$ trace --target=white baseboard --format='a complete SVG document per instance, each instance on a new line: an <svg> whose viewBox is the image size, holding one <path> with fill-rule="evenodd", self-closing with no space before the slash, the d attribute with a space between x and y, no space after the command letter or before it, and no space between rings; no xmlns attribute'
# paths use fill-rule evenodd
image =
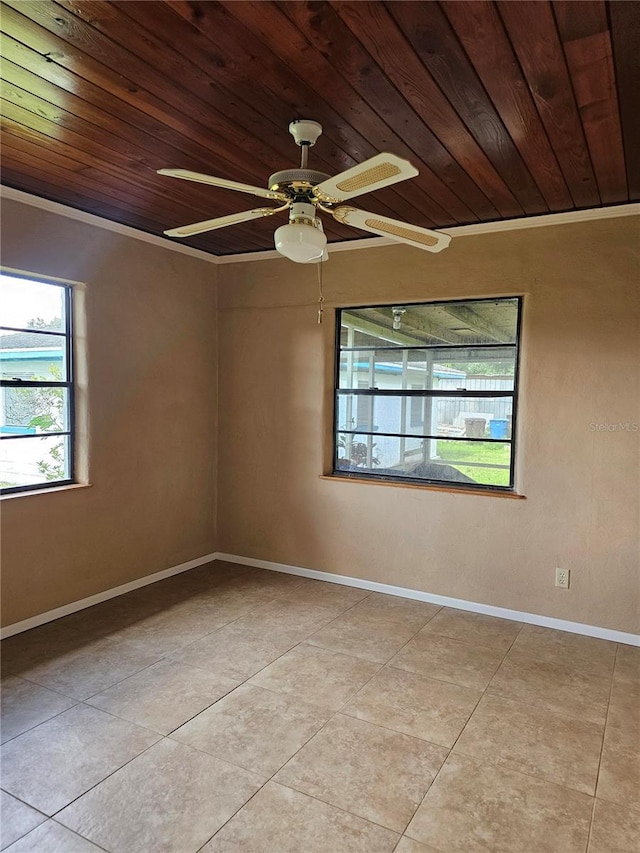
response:
<svg viewBox="0 0 640 853"><path fill-rule="evenodd" d="M0 629L0 639L4 639L102 602L115 597L186 571L215 560L218 556L215 552L143 577L130 582L104 591L88 597L12 624Z"/></svg>
<svg viewBox="0 0 640 853"><path fill-rule="evenodd" d="M220 560L344 585L411 599L423 601L453 608L536 625L640 647L640 635L495 606L458 599L378 582L285 564L219 552L215 552L144 577L15 623L0 629L0 638L4 639L115 597L216 560Z"/></svg>
<svg viewBox="0 0 640 853"><path fill-rule="evenodd" d="M406 598L418 600L458 609L541 626L640 647L640 635L620 631L556 618L443 596L378 582L263 560L217 552L216 559L305 577L369 590Z"/></svg>

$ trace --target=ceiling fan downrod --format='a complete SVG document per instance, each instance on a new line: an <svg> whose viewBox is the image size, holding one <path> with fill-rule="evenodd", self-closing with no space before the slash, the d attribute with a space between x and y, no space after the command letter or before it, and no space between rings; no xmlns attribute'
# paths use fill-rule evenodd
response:
<svg viewBox="0 0 640 853"><path fill-rule="evenodd" d="M297 145L301 147L301 158L300 169L307 169L309 148L315 144L322 132L322 127L319 123L312 120L302 119L296 119L289 124L289 131L293 137Z"/></svg>

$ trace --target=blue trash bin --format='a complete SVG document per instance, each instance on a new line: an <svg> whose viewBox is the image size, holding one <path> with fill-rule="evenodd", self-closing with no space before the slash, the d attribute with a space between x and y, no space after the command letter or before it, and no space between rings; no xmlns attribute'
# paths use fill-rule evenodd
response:
<svg viewBox="0 0 640 853"><path fill-rule="evenodd" d="M492 419L489 424L489 428L490 438L495 439L506 439L508 436L508 419Z"/></svg>

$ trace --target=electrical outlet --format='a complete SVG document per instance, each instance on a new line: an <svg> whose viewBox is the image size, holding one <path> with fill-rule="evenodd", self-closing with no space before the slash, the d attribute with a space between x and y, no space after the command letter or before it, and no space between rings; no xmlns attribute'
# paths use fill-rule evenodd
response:
<svg viewBox="0 0 640 853"><path fill-rule="evenodd" d="M555 586L561 588L568 589L570 584L570 569L556 568L555 573Z"/></svg>

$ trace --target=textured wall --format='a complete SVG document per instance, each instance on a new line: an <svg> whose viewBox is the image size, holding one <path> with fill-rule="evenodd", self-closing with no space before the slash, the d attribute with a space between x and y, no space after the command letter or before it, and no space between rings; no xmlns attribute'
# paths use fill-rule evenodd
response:
<svg viewBox="0 0 640 853"><path fill-rule="evenodd" d="M219 548L224 552L287 563L627 631L639 630L640 555L639 542L640 432L594 431L590 425L640 421L639 400L640 339L640 268L638 260L638 219L630 217L458 238L440 256L398 247L334 253L324 271L327 306L337 306L517 294L525 295L516 489L526 501L319 479L330 467L334 312L327 309L324 326L316 326L315 306L316 270L279 259L222 266L219 275L219 399L220 403ZM571 588L567 592L554 587L554 566L571 568Z"/></svg>
<svg viewBox="0 0 640 853"><path fill-rule="evenodd" d="M4 201L2 215L2 266L85 283L89 437L89 488L2 498L2 624L8 624L215 551L216 336L215 265L15 202Z"/></svg>

